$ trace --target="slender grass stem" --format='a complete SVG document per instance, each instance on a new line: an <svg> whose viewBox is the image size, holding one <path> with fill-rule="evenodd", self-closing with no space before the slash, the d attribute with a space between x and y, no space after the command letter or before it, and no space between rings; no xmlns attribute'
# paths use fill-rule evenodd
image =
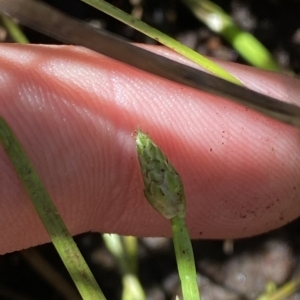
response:
<svg viewBox="0 0 300 300"><path fill-rule="evenodd" d="M105 1L101 0L80 0L86 3L122 22L135 29L139 31L153 39L177 52L211 72L213 74L219 77L238 85L243 85L239 80L217 64L203 56L193 50L156 29L152 27L138 19L137 19Z"/></svg>
<svg viewBox="0 0 300 300"><path fill-rule="evenodd" d="M176 257L179 275L181 281L182 289L183 296L184 300L189 300L200 299L199 288L197 282L197 275L196 271L193 251L191 242L186 224L185 219L180 217L175 217L171 219L172 226L173 240Z"/></svg>
<svg viewBox="0 0 300 300"><path fill-rule="evenodd" d="M81 254L77 246L57 210L43 184L18 140L4 119L0 116L0 141L3 145L4 149L33 204L41 220L51 239L53 244L61 258L73 280L79 292L84 300L106 300L94 277Z"/></svg>
<svg viewBox="0 0 300 300"><path fill-rule="evenodd" d="M22 31L18 25L10 18L3 15L1 17L3 23L12 39L16 42L22 44L28 44L29 42L29 41L26 36Z"/></svg>
<svg viewBox="0 0 300 300"><path fill-rule="evenodd" d="M123 290L122 295L122 300L142 300L147 299L142 286L138 278L137 271L137 239L134 237L123 237L117 234L103 234L103 239L107 248L110 252L115 258L117 262L122 275Z"/></svg>
<svg viewBox="0 0 300 300"><path fill-rule="evenodd" d="M258 41L253 35L248 32L244 31L236 25L230 16L223 11L221 7L208 0L182 0L192 11L196 17L197 17L213 31L225 38L244 59L254 66L264 69L274 71L279 71L279 67L269 51L267 50L265 46Z"/></svg>

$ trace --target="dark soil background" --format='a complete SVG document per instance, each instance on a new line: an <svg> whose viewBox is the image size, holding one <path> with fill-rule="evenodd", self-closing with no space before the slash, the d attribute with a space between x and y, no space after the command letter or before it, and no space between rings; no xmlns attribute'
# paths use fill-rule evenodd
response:
<svg viewBox="0 0 300 300"><path fill-rule="evenodd" d="M255 238L233 241L193 241L198 271L201 275L202 299L256 299L271 282L281 285L299 275L300 225L298 220L278 230ZM220 1L214 1L227 11L243 29L252 32L271 52L283 70L298 74L300 70L300 1L260 0L244 1L234 0ZM245 63L227 43L196 20L190 11L178 0L111 0L110 2L122 9L137 16L141 16L145 22L178 39L204 54L227 60ZM37 257L37 253L43 257L61 274L71 282L52 245L48 244L29 251L8 254L0 257L0 299L47 299L51 300L68 299L50 285L41 273L37 272L30 261L29 257ZM164 239L139 239L139 270L141 281L146 291L148 299L158 300L173 299L179 288L176 266L171 241ZM103 245L101 234L88 233L75 238L108 299L121 299L121 290L122 284L120 274L114 261ZM97 24L103 28L127 38L131 41L154 44L155 42L115 20L95 10L78 0L48 0L47 2L76 17ZM25 28L23 29L32 43L58 43L53 40ZM299 292L288 299L300 299Z"/></svg>

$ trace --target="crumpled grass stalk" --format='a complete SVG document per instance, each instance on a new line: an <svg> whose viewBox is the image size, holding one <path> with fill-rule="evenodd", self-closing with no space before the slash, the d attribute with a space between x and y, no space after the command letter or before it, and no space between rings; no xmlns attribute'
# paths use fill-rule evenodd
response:
<svg viewBox="0 0 300 300"><path fill-rule="evenodd" d="M230 16L223 11L221 7L208 0L182 0L190 9L196 17L202 21L208 27L214 32L217 33L228 41L239 54L250 64L259 68L274 71L279 71L279 67L272 55L252 34L244 31L236 25Z"/></svg>
<svg viewBox="0 0 300 300"><path fill-rule="evenodd" d="M77 246L53 203L42 182L35 170L18 140L4 119L0 116L0 141L3 145L4 149L35 208L56 249L73 280L79 292L84 300L104 300L105 298L94 277L81 254Z"/></svg>
<svg viewBox="0 0 300 300"><path fill-rule="evenodd" d="M300 287L300 276L298 276L298 277L285 284L281 287L272 292L273 293L268 292L260 296L259 296L257 300L282 300L286 299L290 296L294 294Z"/></svg>
<svg viewBox="0 0 300 300"><path fill-rule="evenodd" d="M11 38L16 42L22 44L28 44L29 42L29 41L26 36L22 31L18 25L10 18L3 15L1 15L1 19L3 24L8 32Z"/></svg>
<svg viewBox="0 0 300 300"><path fill-rule="evenodd" d="M111 16L116 19L141 32L151 38L168 47L201 66L216 76L241 86L243 84L235 77L218 65L210 60L201 55L195 51L159 31L143 22L126 13L114 6L102 0L80 0Z"/></svg>
<svg viewBox="0 0 300 300"><path fill-rule="evenodd" d="M118 263L122 276L123 289L122 296L122 300L142 300L146 299L146 296L137 275L137 238L130 236L122 236L115 234L103 234L103 239L107 248L112 254L115 258Z"/></svg>
<svg viewBox="0 0 300 300"><path fill-rule="evenodd" d="M144 194L151 206L159 212L163 216L171 221L172 227L173 240L175 251L179 275L181 282L182 292L184 300L195 300L200 299L200 294L198 284L193 251L185 219L186 211L186 205L184 189L180 176L172 165L168 161L166 157L159 148L150 138L148 135L139 130L136 132L136 145L140 167L144 183Z"/></svg>

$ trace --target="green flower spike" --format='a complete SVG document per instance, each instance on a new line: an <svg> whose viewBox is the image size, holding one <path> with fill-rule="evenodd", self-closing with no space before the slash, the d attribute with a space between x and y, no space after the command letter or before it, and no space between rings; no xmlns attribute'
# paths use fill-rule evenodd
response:
<svg viewBox="0 0 300 300"><path fill-rule="evenodd" d="M199 289L197 282L197 276L194 259L193 251L188 231L185 220L186 204L183 185L179 175L172 165L168 161L166 157L158 147L153 142L148 135L138 130L136 136L136 144L138 156L144 183L144 194L148 201L158 212L171 221L174 247L175 251L179 275L181 282L183 296L185 300L196 300L200 299Z"/></svg>
<svg viewBox="0 0 300 300"><path fill-rule="evenodd" d="M139 130L138 129L136 136L136 142L137 150L145 187L144 192L146 198L153 207L167 219L171 219L176 216L181 217L185 216L186 208L184 190L182 182L177 172L174 168L168 161L166 157L158 147L151 140L148 135Z"/></svg>

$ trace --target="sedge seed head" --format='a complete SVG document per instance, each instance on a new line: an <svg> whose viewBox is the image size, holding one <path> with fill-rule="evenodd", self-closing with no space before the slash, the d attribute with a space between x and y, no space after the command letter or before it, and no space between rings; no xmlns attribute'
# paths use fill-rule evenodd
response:
<svg viewBox="0 0 300 300"><path fill-rule="evenodd" d="M185 216L186 207L184 189L180 176L172 165L168 161L166 157L155 143L150 138L148 135L139 130L136 132L136 144L138 156L144 183L144 194L150 204L166 218L170 219L176 216L181 217Z"/></svg>

